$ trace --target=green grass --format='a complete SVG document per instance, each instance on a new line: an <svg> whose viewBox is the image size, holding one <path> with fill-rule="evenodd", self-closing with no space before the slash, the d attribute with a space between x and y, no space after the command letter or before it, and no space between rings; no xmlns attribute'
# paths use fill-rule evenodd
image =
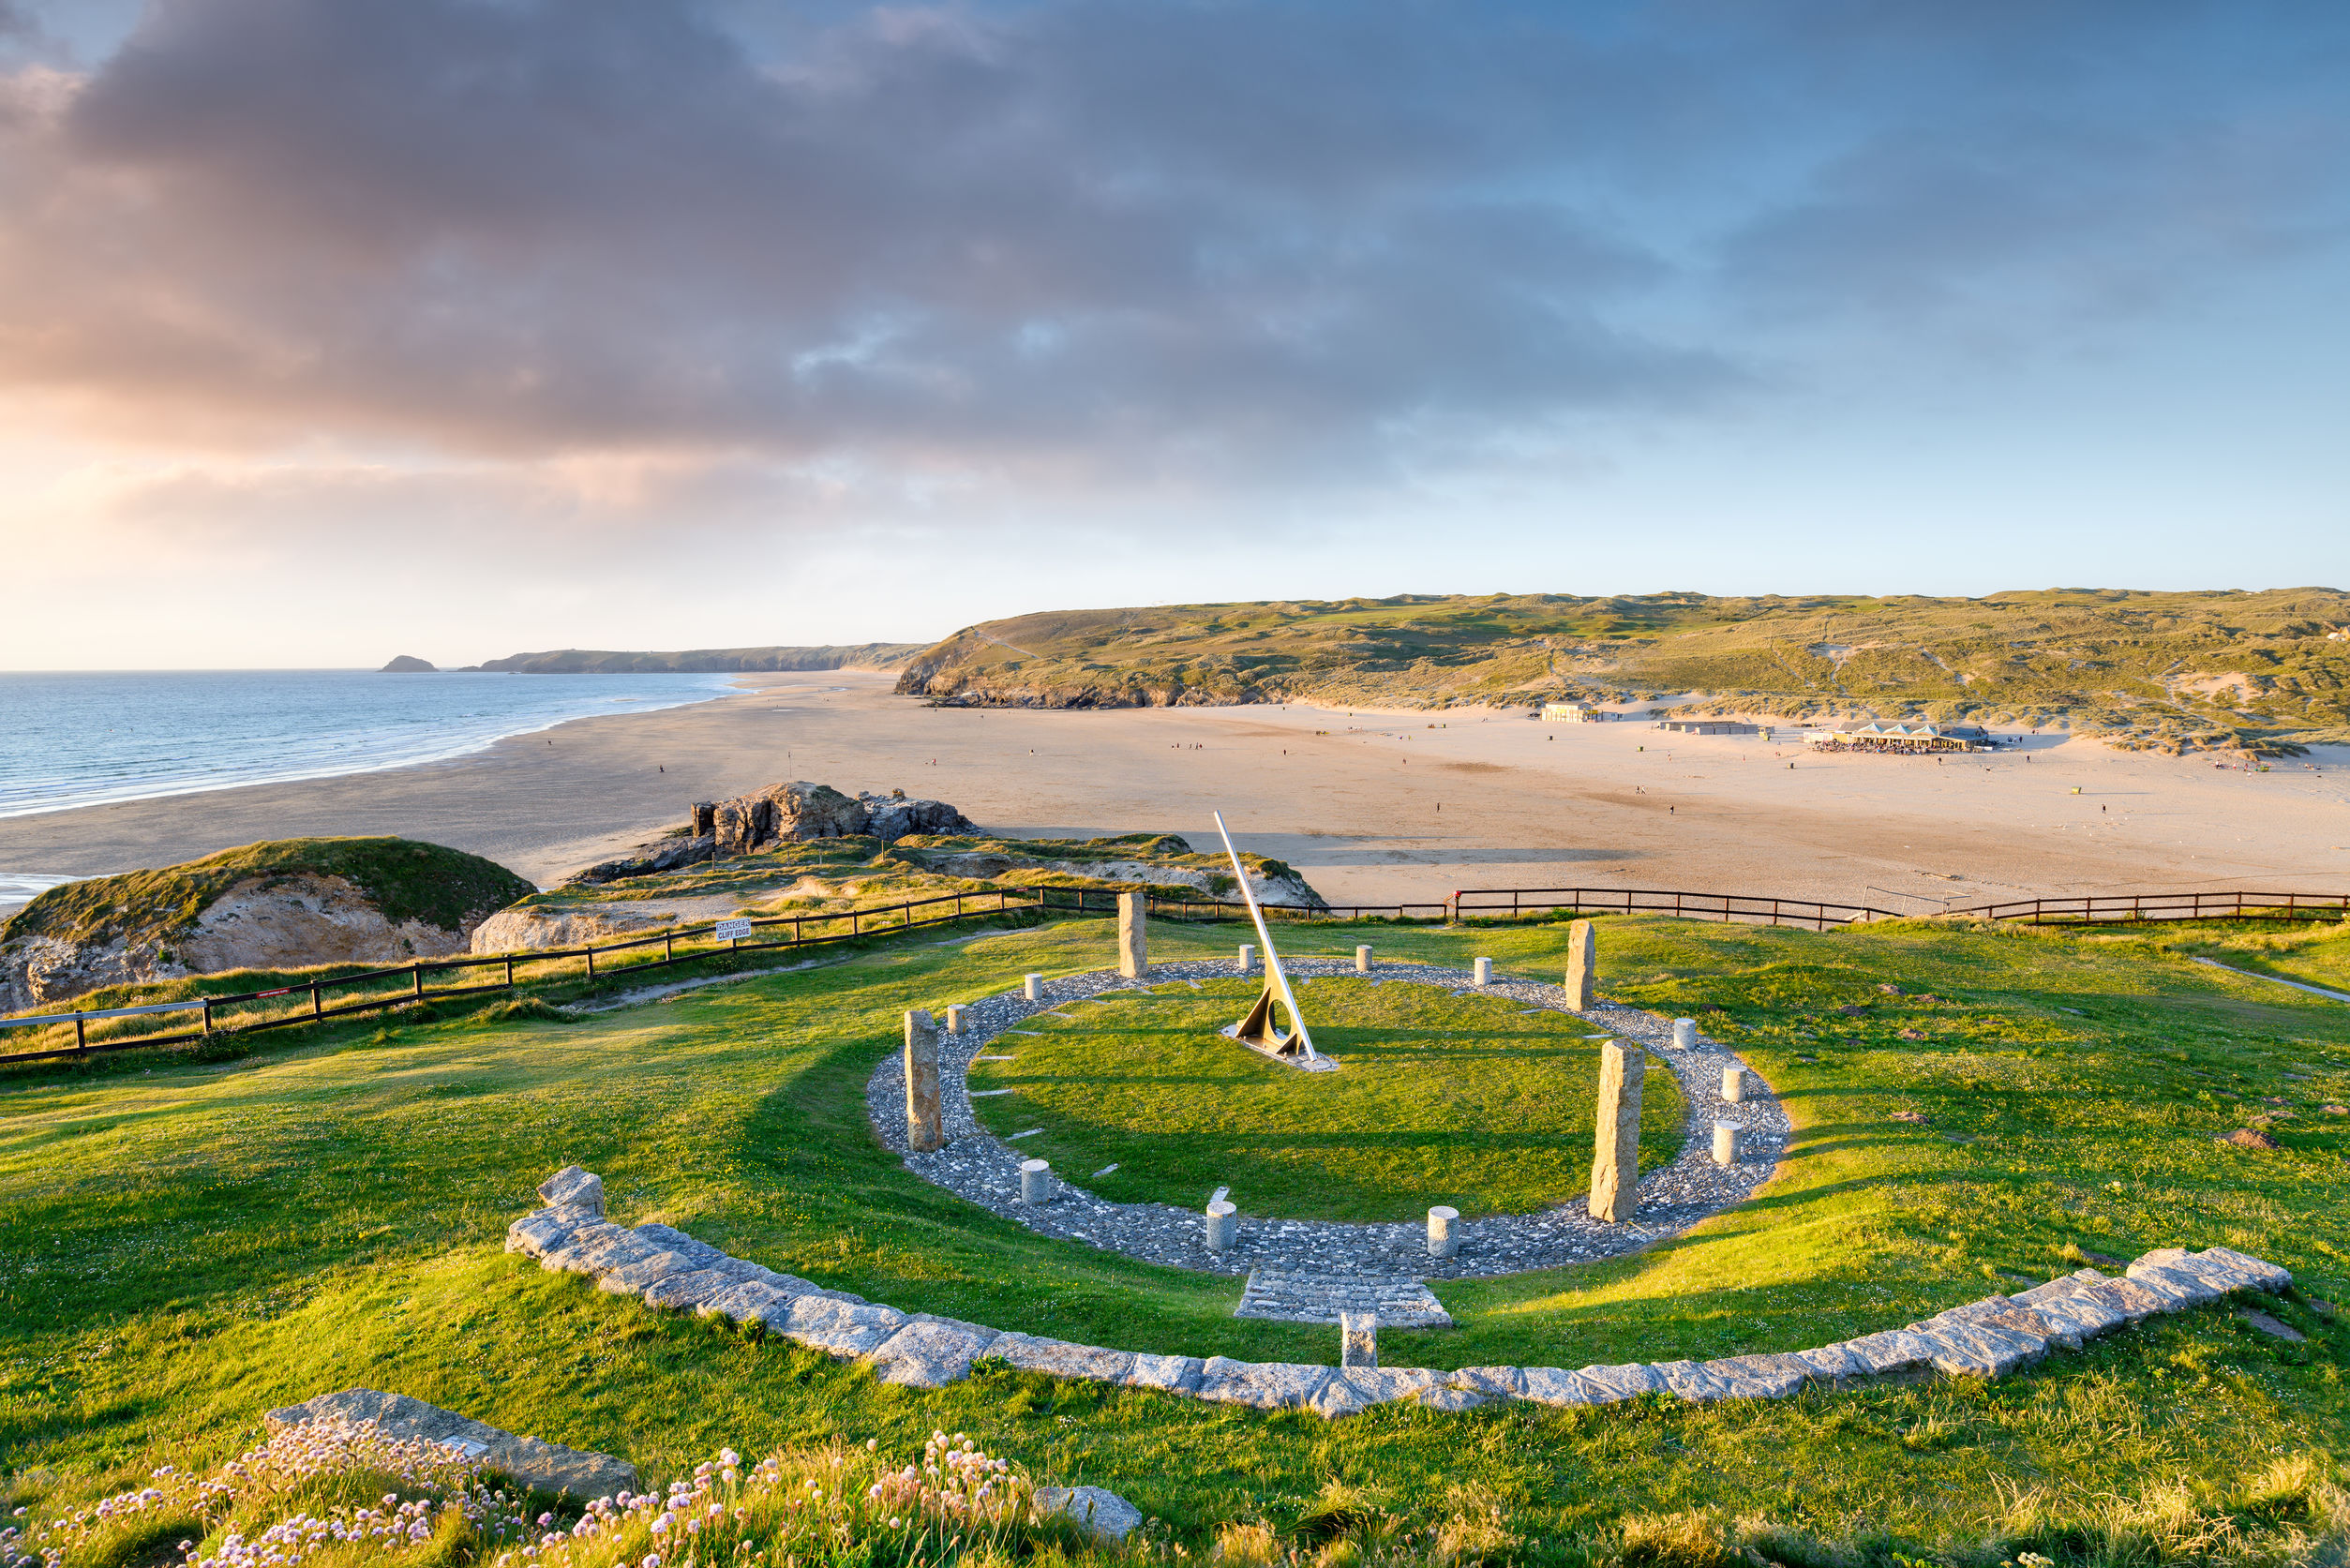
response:
<svg viewBox="0 0 2350 1568"><path fill-rule="evenodd" d="M982 1124L1001 1136L1042 1127L1020 1144L1070 1180L1110 1200L1199 1207L1222 1185L1246 1215L1359 1221L1420 1220L1431 1204L1451 1204L1465 1216L1531 1212L1588 1192L1598 1055L1585 1021L1493 996L1454 996L1447 986L1325 978L1301 983L1299 998L1318 1050L1342 1063L1341 1070L1309 1074L1219 1035L1250 1009L1262 982L1243 978L1166 986L1072 1006L1074 1021L1043 1016L997 1039L991 1053L1015 1058L972 1064L973 1088L1016 1092L974 1100ZM1669 1163L1682 1144L1684 1103L1671 1074L1660 1065L1648 1077L1642 1103L1642 1165Z"/></svg>
<svg viewBox="0 0 2350 1568"><path fill-rule="evenodd" d="M1332 1330L1233 1319L1240 1286L1041 1238L919 1181L870 1137L861 1094L902 1014L1110 963L1109 922L1074 920L940 946L921 939L571 1023L480 1016L290 1031L232 1063L124 1059L0 1078L0 1467L16 1500L69 1502L167 1463L207 1464L234 1455L269 1408L354 1383L410 1394L548 1440L628 1454L658 1480L730 1443L747 1451L871 1437L903 1453L943 1426L1061 1482L1100 1482L1130 1497L1201 1551L1218 1524L1253 1519L1310 1548L1338 1492L1421 1525L1498 1508L1506 1558L1545 1561L1687 1514L1755 1515L1871 1562L1904 1555L1995 1564L2023 1543L2072 1562L2128 1519L2212 1520L2271 1543L2312 1522L2350 1419L2350 1329L2312 1304L2350 1292L2350 1127L2319 1108L2350 1099L2350 1010L2186 962L2173 948L2225 933L2144 936L1904 924L1822 934L1636 918L1601 922L1602 991L1668 1015L1703 1014L1784 1096L1797 1129L1781 1173L1748 1202L1643 1253L1579 1268L1437 1287L1459 1329L1382 1336L1389 1365L1563 1365L1794 1349L1900 1323L2095 1254L2225 1242L2295 1269L2301 1292L2266 1305L2311 1337L2286 1346L2218 1309L2152 1322L1995 1385L1931 1381L1696 1409L1660 1398L1604 1411L1379 1411L1335 1425L996 1371L935 1393L879 1387L856 1366L645 1309L501 1253L501 1233L548 1172L574 1159L604 1173L615 1218L668 1220L745 1257L896 1305L1082 1341L1253 1359L1334 1360ZM1382 957L1549 970L1561 961L1562 927L1382 928ZM1230 929L1157 926L1160 958L1224 956ZM2214 1136L2275 1111L2276 1152L2228 1147Z"/></svg>

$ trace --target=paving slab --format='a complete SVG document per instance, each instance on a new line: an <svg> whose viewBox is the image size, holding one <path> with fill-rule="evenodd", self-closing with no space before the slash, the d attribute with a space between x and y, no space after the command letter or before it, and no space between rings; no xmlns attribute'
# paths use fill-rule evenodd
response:
<svg viewBox="0 0 2350 1568"><path fill-rule="evenodd" d="M996 1333L954 1321L908 1321L871 1352L868 1358L879 1381L906 1386L939 1387L967 1377L973 1361L987 1351ZM835 1307L843 1314L871 1309Z"/></svg>

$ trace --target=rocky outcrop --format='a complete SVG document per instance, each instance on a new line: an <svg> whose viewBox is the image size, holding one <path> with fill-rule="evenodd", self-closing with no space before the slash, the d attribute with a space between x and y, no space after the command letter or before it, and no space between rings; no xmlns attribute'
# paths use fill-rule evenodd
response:
<svg viewBox="0 0 2350 1568"><path fill-rule="evenodd" d="M711 859L715 851L715 835L705 834L674 842L649 854L599 862L573 874L566 881L575 885L593 885L626 878L665 874Z"/></svg>
<svg viewBox="0 0 2350 1568"><path fill-rule="evenodd" d="M472 933L469 949L477 956L513 952L569 949L593 943L643 935L677 919L674 915L663 916L610 904L568 910L558 910L524 905L498 912L486 918Z"/></svg>
<svg viewBox="0 0 2350 1568"><path fill-rule="evenodd" d="M973 826L959 811L944 802L909 799L900 790L886 796L870 793L852 798L828 785L796 780L721 802L695 804L691 831L696 838L711 835L717 858L747 854L769 844L869 835L890 842L911 833L950 833L972 830Z"/></svg>
<svg viewBox="0 0 2350 1568"><path fill-rule="evenodd" d="M391 660L379 673L436 673L436 666L427 661L407 655L399 655Z"/></svg>
<svg viewBox="0 0 2350 1568"><path fill-rule="evenodd" d="M104 987L144 983L235 969L290 969L325 963L395 963L467 952L471 932L442 928L415 918L393 921L363 890L342 876L274 873L235 882L187 926L172 934L121 937L95 944L34 934L0 957L0 1008L12 1010L61 1002Z"/></svg>
<svg viewBox="0 0 2350 1568"><path fill-rule="evenodd" d="M534 891L531 884L490 860L442 846L396 837L265 841L172 867L89 879L50 889L0 928L0 1012L51 1006L104 987L142 984L236 969L286 970L322 964L390 965L464 952L484 918Z"/></svg>

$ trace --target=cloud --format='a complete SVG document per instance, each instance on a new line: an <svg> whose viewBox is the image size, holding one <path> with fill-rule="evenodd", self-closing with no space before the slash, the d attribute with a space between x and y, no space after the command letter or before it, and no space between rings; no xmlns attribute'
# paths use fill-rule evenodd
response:
<svg viewBox="0 0 2350 1568"><path fill-rule="evenodd" d="M2321 94L2323 49L2344 30L2253 7L1880 4L1538 7L1057 0L1014 7L844 9L829 23L762 36L689 0L161 0L95 70L19 69L0 100L0 384L117 435L152 441L531 463L576 455L694 455L723 469L900 485L1232 485L1393 478L1422 459L1540 461L1594 416L1686 414L1766 392L1756 319L1996 321L2022 301L2051 316L2166 297L2178 278L2286 243L2319 244L2343 116Z"/></svg>

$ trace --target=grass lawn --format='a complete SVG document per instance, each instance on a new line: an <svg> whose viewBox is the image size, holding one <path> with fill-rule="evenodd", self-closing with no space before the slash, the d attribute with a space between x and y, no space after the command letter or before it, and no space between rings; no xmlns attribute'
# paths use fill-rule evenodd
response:
<svg viewBox="0 0 2350 1568"><path fill-rule="evenodd" d="M1389 1365L1561 1364L1796 1349L1898 1323L2097 1255L2225 1242L2295 1269L2300 1293L2268 1307L2310 1337L2288 1346L2220 1309L2149 1323L1996 1385L1933 1381L1696 1409L1660 1398L1593 1412L1500 1407L1456 1416L1392 1408L1333 1425L998 1372L935 1393L876 1387L859 1368L646 1309L502 1255L501 1233L548 1172L574 1159L604 1173L616 1219L666 1219L741 1255L896 1305L1100 1344L1254 1359L1335 1360L1333 1330L1234 1320L1240 1283L1154 1267L1029 1233L917 1180L869 1137L861 1089L909 1006L933 1008L1111 962L1107 921L1070 921L942 944L930 935L573 1023L485 1012L286 1031L231 1062L137 1055L0 1075L0 1470L16 1502L68 1503L166 1463L210 1464L250 1441L265 1409L354 1383L410 1394L546 1439L625 1454L663 1478L716 1451L869 1437L904 1453L944 1426L1060 1481L1110 1485L1199 1546L1220 1522L1261 1519L1307 1546L1329 1534L1332 1503L1425 1519L1497 1510L1498 1557L1567 1561L1670 1521L1753 1514L1879 1562L1893 1551L1995 1564L2024 1544L2072 1561L2103 1540L2202 1541L2205 1555L2282 1555L2322 1501L2350 1415L2350 1329L2313 1304L2350 1293L2350 1008L2184 961L2220 931L2150 936L1902 924L1821 934L1635 918L1601 921L1602 991L1668 1015L1704 1014L1786 1098L1797 1127L1781 1173L1751 1201L1642 1254L1574 1269L1438 1287L1459 1328L1381 1337ZM1563 926L1381 929L1382 956L1549 972L1563 961ZM1225 955L1231 931L1155 926L1161 959ZM1350 953L1361 927L1300 928L1284 946ZM2214 1140L2258 1118L2282 1146L2254 1151Z"/></svg>
<svg viewBox="0 0 2350 1568"><path fill-rule="evenodd" d="M1263 982L1247 978L1160 986L1143 997L1125 993L1072 1007L1073 1021L1041 1016L997 1038L990 1053L1013 1058L972 1064L973 1089L1014 1091L974 1100L982 1124L1001 1136L1043 1127L1021 1144L1083 1187L1111 1200L1201 1207L1216 1187L1228 1185L1242 1213L1268 1217L1418 1221L1434 1203L1455 1205L1463 1216L1525 1212L1562 1202L1588 1191L1599 1052L1588 1022L1497 996L1453 995L1448 985L1322 978L1297 984L1317 1049L1343 1064L1339 1071L1308 1074L1219 1035L1250 1008ZM1656 1063L1642 1098L1642 1164L1668 1164L1681 1148L1684 1103L1670 1071Z"/></svg>

